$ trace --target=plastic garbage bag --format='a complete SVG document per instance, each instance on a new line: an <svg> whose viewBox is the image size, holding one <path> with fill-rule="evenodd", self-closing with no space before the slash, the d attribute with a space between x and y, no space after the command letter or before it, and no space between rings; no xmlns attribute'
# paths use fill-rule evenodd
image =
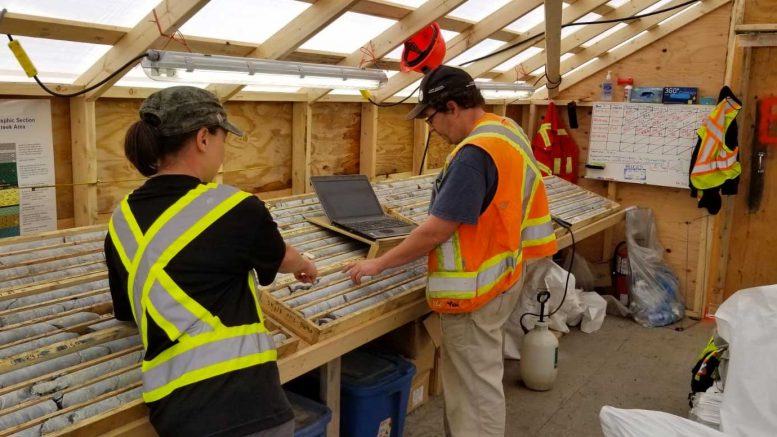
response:
<svg viewBox="0 0 777 437"><path fill-rule="evenodd" d="M658 241L655 222L652 210L644 208L636 208L628 211L626 215L627 224L626 229L626 237L631 275L631 284L629 298L629 307L635 320L642 325L648 327L664 326L676 322L683 318L685 309L683 301L679 293L679 281L677 277L663 260L663 248Z"/></svg>
<svg viewBox="0 0 777 437"><path fill-rule="evenodd" d="M596 292L584 292L580 294L580 299L583 310L581 326L581 331L588 333L594 332L600 329L604 321L606 315L607 301Z"/></svg>
<svg viewBox="0 0 777 437"><path fill-rule="evenodd" d="M690 420L664 412L635 409L621 409L605 405L601 410L599 415L604 437L726 437L726 434Z"/></svg>
<svg viewBox="0 0 777 437"><path fill-rule="evenodd" d="M524 273L525 277L523 289L518 304L507 321L504 345L504 356L509 359L520 359L519 348L523 334L520 322L521 316L526 313L540 314L540 306L536 299L538 289L547 289L551 295L550 299L545 305L545 315L556 309L561 302L567 278L567 272L547 257L528 264ZM583 309L579 309L574 305L580 300L575 298L575 279L573 275L569 277L567 298L563 307L547 321L551 329L563 332L569 332L566 325L567 313L577 311L581 313ZM531 331L539 317L529 315L523 318L523 326Z"/></svg>
<svg viewBox="0 0 777 437"><path fill-rule="evenodd" d="M735 293L721 305L715 315L717 324L718 334L729 343L729 360L721 409L721 430L730 436L744 437L777 436L777 374L774 369L777 362L777 339L774 334L777 330L777 285L770 285L742 290Z"/></svg>

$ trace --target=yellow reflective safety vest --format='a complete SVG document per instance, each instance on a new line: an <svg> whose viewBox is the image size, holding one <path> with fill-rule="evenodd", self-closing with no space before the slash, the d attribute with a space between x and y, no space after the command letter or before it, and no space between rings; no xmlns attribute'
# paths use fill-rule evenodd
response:
<svg viewBox="0 0 777 437"><path fill-rule="evenodd" d="M438 186L445 183L445 175L451 162L460 149L466 145L475 145L488 153L495 163L498 173L498 185L492 201L474 225L461 224L448 240L429 253L428 266L427 299L432 310L443 313L459 313L475 311L517 282L522 274L524 260L549 256L557 251L556 240L551 221L543 179L524 132L512 120L488 113L481 118L469 136L460 142L449 155L438 179Z"/></svg>
<svg viewBox="0 0 777 437"><path fill-rule="evenodd" d="M704 190L720 186L727 180L737 178L741 173L741 166L737 159L738 147L731 149L725 144L725 134L731 123L736 117L741 108L739 104L728 96L718 104L697 130L700 141L698 153L690 173L690 181L694 188Z"/></svg>
<svg viewBox="0 0 777 437"><path fill-rule="evenodd" d="M114 212L109 224L110 237L128 274L128 292L134 318L139 329L144 348L148 347L147 329L149 317L163 330L173 345L152 359L142 361L143 398L145 402L158 401L178 388L233 371L276 360L276 350L272 339L264 325L253 270L246 275L259 318L259 323L228 327L180 288L165 271L165 267L183 248L217 220L251 194L232 187L213 184L203 184L191 190L159 216L145 233L141 231L125 197Z"/></svg>

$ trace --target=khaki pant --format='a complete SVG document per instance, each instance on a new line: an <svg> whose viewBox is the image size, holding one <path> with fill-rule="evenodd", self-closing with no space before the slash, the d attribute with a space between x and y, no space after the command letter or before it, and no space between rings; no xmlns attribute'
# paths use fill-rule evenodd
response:
<svg viewBox="0 0 777 437"><path fill-rule="evenodd" d="M504 367L503 362L503 344L505 323L517 304L523 284L526 270L518 282L475 312L460 314L440 314L443 336L441 372L445 407L445 418L446 434L455 437L473 437L494 436L503 437L505 433L506 407L502 380Z"/></svg>

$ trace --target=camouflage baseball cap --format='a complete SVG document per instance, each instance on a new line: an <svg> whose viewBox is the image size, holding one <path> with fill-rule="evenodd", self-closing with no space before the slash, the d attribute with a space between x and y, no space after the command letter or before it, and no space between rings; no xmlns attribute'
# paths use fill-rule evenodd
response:
<svg viewBox="0 0 777 437"><path fill-rule="evenodd" d="M216 96L212 93L200 88L188 86L176 86L163 89L152 94L141 105L139 113L142 120L156 128L161 136L173 136L191 132L203 127L218 126L238 136L243 136L243 131L228 121L226 112Z"/></svg>

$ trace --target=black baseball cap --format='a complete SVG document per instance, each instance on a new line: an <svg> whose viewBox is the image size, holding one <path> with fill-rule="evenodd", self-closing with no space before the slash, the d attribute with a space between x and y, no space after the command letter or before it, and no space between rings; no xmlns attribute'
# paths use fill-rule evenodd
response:
<svg viewBox="0 0 777 437"><path fill-rule="evenodd" d="M420 118L424 110L432 104L430 102L444 100L456 90L465 90L469 88L475 92L479 92L471 75L464 70L460 68L445 65L441 65L425 75L421 82L418 99L418 103L405 118L409 119Z"/></svg>
<svg viewBox="0 0 777 437"><path fill-rule="evenodd" d="M226 112L216 96L207 90L190 86L175 86L160 90L150 95L142 104L139 111L141 120L155 127L161 136L174 136L191 132L203 127L218 126L238 136L243 136L243 131L228 121Z"/></svg>

